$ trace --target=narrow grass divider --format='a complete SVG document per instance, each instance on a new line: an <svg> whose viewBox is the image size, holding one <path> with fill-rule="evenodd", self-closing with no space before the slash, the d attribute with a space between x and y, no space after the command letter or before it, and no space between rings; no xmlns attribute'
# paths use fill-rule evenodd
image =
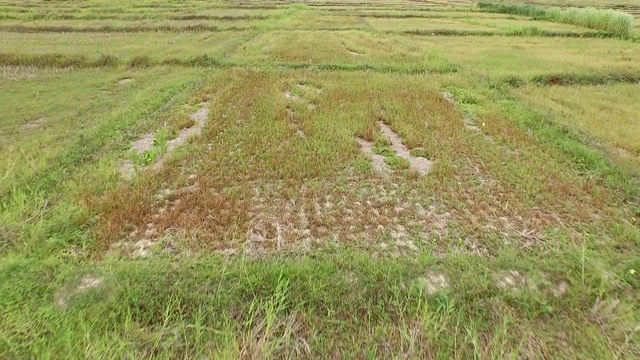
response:
<svg viewBox="0 0 640 360"><path fill-rule="evenodd" d="M383 31L387 34L398 34L422 36L459 36L463 37L468 36L527 36L552 37L583 38L612 38L617 36L609 32L597 31L576 32L568 31L551 31L545 30L535 27L528 27L526 28L505 32L497 31L471 30L439 29L427 30Z"/></svg>
<svg viewBox="0 0 640 360"><path fill-rule="evenodd" d="M108 55L104 55L98 58L93 60L83 55L70 55L57 53L36 55L30 55L10 53L0 53L0 65L5 66L24 66L56 68L69 68L67 67L80 68L107 67L114 67L121 64L121 60L116 57Z"/></svg>
<svg viewBox="0 0 640 360"><path fill-rule="evenodd" d="M561 9L556 7L552 8L544 8L528 4L507 4L488 2L480 2L477 7L483 11L507 14L521 15L543 20L580 26L613 33L619 36L626 36L632 33L634 17L626 13L608 9L584 8L575 8Z"/></svg>
<svg viewBox="0 0 640 360"><path fill-rule="evenodd" d="M598 85L607 85L619 83L633 84L640 83L640 73L620 72L614 72L612 73L588 74L571 73L559 74L552 74L538 75L528 78L523 78L516 76L510 76L500 79L498 83L507 85L513 87L518 87L530 84L541 86L551 86L556 85L560 86L583 85L589 86Z"/></svg>
<svg viewBox="0 0 640 360"><path fill-rule="evenodd" d="M184 20L182 21L196 20L240 21L263 20L269 19L270 15L240 15L236 16L230 15L189 14L179 15L157 14L119 14L99 13L77 14L55 14L51 13L39 14L29 14L25 15L5 13L7 14L0 14L0 20L18 20L22 21L39 20L119 20L128 21L151 20Z"/></svg>
<svg viewBox="0 0 640 360"><path fill-rule="evenodd" d="M84 26L80 27L41 25L34 26L22 25L0 25L0 31L18 33L129 33L162 32L178 33L191 32L195 33L204 32L248 31L261 29L260 25L222 27L201 24L181 26L168 25L146 26L141 25L135 26L113 26L109 25L99 26ZM552 31L544 30L534 26L511 31L459 30L446 28L425 30L414 29L410 30L390 30L375 32L386 34L396 35L439 36L527 36L581 38L613 38L618 36L610 32L598 31L575 32L571 31ZM280 31L332 31L363 30L355 27L353 28L325 28L303 29L283 29Z"/></svg>
<svg viewBox="0 0 640 360"><path fill-rule="evenodd" d="M93 59L83 55L69 55L56 53L36 55L9 53L0 53L0 66L26 66L44 68L105 68L125 65L132 68L144 68L158 66L207 67L225 68L232 67L269 68L273 66L291 69L308 69L330 71L368 71L388 73L411 74L434 73L454 73L458 71L457 67L447 66L434 68L417 65L406 67L398 67L390 65L331 63L296 63L284 62L261 64L230 61L216 57L212 57L206 54L182 59L177 58L155 59L148 56L137 56L127 60L110 55L103 55Z"/></svg>
<svg viewBox="0 0 640 360"><path fill-rule="evenodd" d="M179 26L169 25L161 25L147 26L143 25L129 26L114 26L110 25L96 26L71 26L39 25L34 26L24 25L0 25L0 31L6 32L23 33L129 33L152 32L174 32L178 33L187 32L211 32L238 31L255 30L256 26L240 26L220 27L215 25L198 24L194 25Z"/></svg>

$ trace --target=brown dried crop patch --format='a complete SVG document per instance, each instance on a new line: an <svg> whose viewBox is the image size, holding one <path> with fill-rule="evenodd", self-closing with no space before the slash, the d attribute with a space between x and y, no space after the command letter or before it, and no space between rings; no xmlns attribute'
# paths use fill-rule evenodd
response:
<svg viewBox="0 0 640 360"><path fill-rule="evenodd" d="M395 183L362 175L344 174L329 181L318 182L311 185L303 184L285 199L280 195L288 190L283 189L286 183L257 184L252 199L252 225L246 246L253 249L264 243L263 238L272 238L270 246L280 249L289 248L308 248L319 243L335 240L346 243L377 244L383 238L390 251L403 247L417 252L417 245L413 241L423 241L427 238L447 236L447 214L437 209L437 204L429 204L433 200L421 198L418 191L413 191ZM262 236L265 223L273 229L271 236Z"/></svg>
<svg viewBox="0 0 640 360"><path fill-rule="evenodd" d="M508 245L529 249L548 243L545 230L551 227L572 233L580 223L602 221L615 211L615 203L607 199L607 190L587 179L565 169L563 156L539 143L498 113L491 113L482 119L487 125L486 130L496 141L491 142L465 129L461 112L441 95L438 84L408 76L356 73L313 74L305 72L285 74L245 69L230 69L199 91L209 94L209 121L183 157L167 164L158 172L108 193L97 204L102 218L98 226L98 238L105 244L116 242L135 231L142 235L150 222L159 236L170 229L179 229L189 247L258 253L265 251L305 248L328 241L374 244L379 249L411 251L426 245L441 255L454 250L489 255L501 246ZM373 142L380 135L379 120L391 127L408 151L418 149L435 162L428 175L416 177L400 170L384 178L362 167L363 158L354 137ZM302 141L296 135L288 111L295 111L296 121L308 136ZM316 108L298 110L296 102L313 95ZM321 91L314 90L309 84L322 84ZM188 180L191 175L197 177L197 186ZM289 89L291 97L283 96L283 89ZM159 198L165 191L172 195Z"/></svg>

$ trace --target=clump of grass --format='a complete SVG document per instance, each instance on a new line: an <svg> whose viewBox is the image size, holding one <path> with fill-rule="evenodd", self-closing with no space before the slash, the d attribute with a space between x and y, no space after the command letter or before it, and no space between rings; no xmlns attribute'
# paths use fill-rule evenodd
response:
<svg viewBox="0 0 640 360"><path fill-rule="evenodd" d="M426 149L422 148L416 148L411 150L410 149L410 154L415 157L429 158L430 157L429 154Z"/></svg>
<svg viewBox="0 0 640 360"><path fill-rule="evenodd" d="M448 73L457 72L458 70L457 66L449 61L444 54L437 52L432 52L426 57L425 62L425 66L426 68L439 73Z"/></svg>
<svg viewBox="0 0 640 360"><path fill-rule="evenodd" d="M168 149L169 141L177 137L179 132L174 128L169 129L164 127L157 132L153 140L151 148L145 151L139 153L133 149L128 156L135 166L140 167L145 167L154 163L161 157L167 153Z"/></svg>
<svg viewBox="0 0 640 360"><path fill-rule="evenodd" d="M161 152L159 148L155 147L147 151L138 154L134 151L131 152L130 157L135 166L140 167L145 167L156 162L159 157L161 156Z"/></svg>
<svg viewBox="0 0 640 360"><path fill-rule="evenodd" d="M545 9L534 5L526 4L505 4L489 2L479 2L478 7L484 11L499 13L529 16L535 19L540 19L555 22L581 26L588 28L610 32L622 36L626 36L630 34L633 28L633 17L626 13L608 9L584 8L570 8L566 9L554 8Z"/></svg>
<svg viewBox="0 0 640 360"><path fill-rule="evenodd" d="M218 63L217 59L213 58L206 54L202 54L204 55L196 56L188 60L189 65L196 66L210 66L215 65Z"/></svg>
<svg viewBox="0 0 640 360"><path fill-rule="evenodd" d="M534 17L543 17L545 13L545 9L534 5L528 4L510 4L487 2L479 2L477 5L481 10L489 12L508 14L519 15Z"/></svg>
<svg viewBox="0 0 640 360"><path fill-rule="evenodd" d="M393 156L386 156L384 162L392 168L395 169L404 170L402 169L407 169L411 166L410 165L409 161L406 159L396 155L391 155Z"/></svg>
<svg viewBox="0 0 640 360"><path fill-rule="evenodd" d="M372 150L373 153L376 154L384 156L393 156L396 154L394 150L388 146L375 146Z"/></svg>
<svg viewBox="0 0 640 360"><path fill-rule="evenodd" d="M618 34L625 35L630 33L633 27L633 17L629 14L609 9L581 8L571 8L564 10L557 8L552 8L546 11L545 18L551 21L577 25L600 30L609 31Z"/></svg>
<svg viewBox="0 0 640 360"><path fill-rule="evenodd" d="M499 34L499 31L474 30L443 29L430 29L426 30L416 29L409 30L399 31L394 30L386 31L384 33L393 34L415 35L422 36L494 36Z"/></svg>
<svg viewBox="0 0 640 360"><path fill-rule="evenodd" d="M17 25L1 25L0 30L5 32L26 33L40 33L44 32L57 33L129 33L152 32L207 32L230 31L239 31L246 30L250 27L240 26L231 26L222 28L216 25L198 24L182 26L166 25L156 25L114 26L110 25L96 26L73 26L41 25L32 26L19 24Z"/></svg>
<svg viewBox="0 0 640 360"><path fill-rule="evenodd" d="M388 138L380 134L376 134L374 137L374 143L376 148L389 147L391 144Z"/></svg>
<svg viewBox="0 0 640 360"><path fill-rule="evenodd" d="M615 83L636 83L640 82L640 75L632 73L611 73L609 74L567 74L543 75L535 76L530 79L530 82L537 85L603 85Z"/></svg>
<svg viewBox="0 0 640 360"><path fill-rule="evenodd" d="M265 20L270 17L267 15L234 15L236 16L228 15L221 15L199 14L190 14L186 15L179 15L167 17L170 19L175 20L224 20L231 21L254 20Z"/></svg>
<svg viewBox="0 0 640 360"><path fill-rule="evenodd" d="M120 59L115 56L111 55L101 55L95 63L97 66L104 67L117 67L120 63Z"/></svg>
<svg viewBox="0 0 640 360"><path fill-rule="evenodd" d="M172 131L177 132L182 129L189 128L195 125L195 121L190 117L185 115L186 116L183 116L177 117L175 121L171 124L172 128Z"/></svg>
<svg viewBox="0 0 640 360"><path fill-rule="evenodd" d="M159 149L161 153L165 153L167 149L169 139L170 140L176 137L175 133L173 133L170 131L166 129L162 129L157 132L155 139L153 141L153 146L158 148Z"/></svg>
<svg viewBox="0 0 640 360"><path fill-rule="evenodd" d="M149 67L153 65L153 60L148 56L144 55L142 56L137 56L133 58L129 61L129 66L135 68L142 68Z"/></svg>

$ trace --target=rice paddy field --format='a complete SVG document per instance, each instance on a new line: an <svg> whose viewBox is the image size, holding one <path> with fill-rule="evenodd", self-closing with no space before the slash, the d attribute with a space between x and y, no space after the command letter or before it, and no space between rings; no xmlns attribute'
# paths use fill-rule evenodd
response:
<svg viewBox="0 0 640 360"><path fill-rule="evenodd" d="M252 1L0 0L0 359L43 358L388 359L640 359L640 37L638 1L538 0L520 4L504 2L372 0Z"/></svg>

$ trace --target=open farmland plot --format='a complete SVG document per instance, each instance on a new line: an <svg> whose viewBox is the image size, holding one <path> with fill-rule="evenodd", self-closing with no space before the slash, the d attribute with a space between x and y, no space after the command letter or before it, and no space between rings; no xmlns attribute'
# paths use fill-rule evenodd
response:
<svg viewBox="0 0 640 360"><path fill-rule="evenodd" d="M307 3L239 1L0 1L0 358L443 358L640 358L640 116L640 48L634 28L597 27L551 12L542 17L502 13L464 1L311 1Z"/></svg>

